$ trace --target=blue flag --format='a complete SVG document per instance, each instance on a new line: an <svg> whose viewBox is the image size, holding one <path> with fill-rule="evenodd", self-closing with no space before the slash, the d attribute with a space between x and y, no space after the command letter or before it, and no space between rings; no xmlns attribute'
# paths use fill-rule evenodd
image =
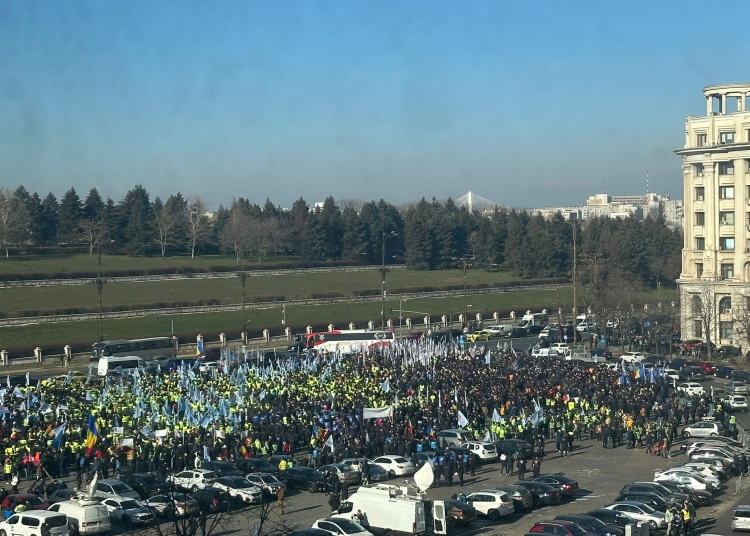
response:
<svg viewBox="0 0 750 536"><path fill-rule="evenodd" d="M52 447L56 448L60 448L64 437L65 430L66 424L64 423L54 429L54 438L52 442Z"/></svg>

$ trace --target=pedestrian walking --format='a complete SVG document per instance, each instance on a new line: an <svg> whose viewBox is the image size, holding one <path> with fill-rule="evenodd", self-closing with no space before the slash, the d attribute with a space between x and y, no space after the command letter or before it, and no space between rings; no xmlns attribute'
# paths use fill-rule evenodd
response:
<svg viewBox="0 0 750 536"><path fill-rule="evenodd" d="M518 480L525 480L526 464L525 459L521 458L520 457L517 464L518 476Z"/></svg>

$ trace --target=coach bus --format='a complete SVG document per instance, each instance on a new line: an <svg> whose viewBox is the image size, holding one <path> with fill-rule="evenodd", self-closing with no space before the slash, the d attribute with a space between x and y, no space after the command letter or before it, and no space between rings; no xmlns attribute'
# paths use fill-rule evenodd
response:
<svg viewBox="0 0 750 536"><path fill-rule="evenodd" d="M312 349L322 352L339 352L348 354L387 345L393 342L395 338L393 331L347 330L336 330L329 332L317 332L298 336L296 343L290 346L290 350L302 351Z"/></svg>
<svg viewBox="0 0 750 536"><path fill-rule="evenodd" d="M174 358L176 355L176 350L172 337L155 337L150 338L131 340L107 340L93 344L90 361L94 362L104 357L136 356L146 360L156 357Z"/></svg>

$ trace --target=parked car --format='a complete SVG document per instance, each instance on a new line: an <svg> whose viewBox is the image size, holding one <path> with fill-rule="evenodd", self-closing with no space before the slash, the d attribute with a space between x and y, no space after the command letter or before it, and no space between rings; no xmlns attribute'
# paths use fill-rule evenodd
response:
<svg viewBox="0 0 750 536"><path fill-rule="evenodd" d="M673 482L686 485L692 490L712 491L712 486L703 479L697 475L684 473L677 473L673 472L671 473L665 473L657 475L654 480L657 482Z"/></svg>
<svg viewBox="0 0 750 536"><path fill-rule="evenodd" d="M483 441L472 441L462 445L470 450L472 454L476 455L479 459L486 462L496 460L498 457L498 452L494 443Z"/></svg>
<svg viewBox="0 0 750 536"><path fill-rule="evenodd" d="M475 508L467 503L457 500L447 499L449 500L444 500L446 520L447 526L450 528L460 525L467 525L477 518L477 512Z"/></svg>
<svg viewBox="0 0 750 536"><path fill-rule="evenodd" d="M602 508L587 512L587 515L594 517L598 519L609 526L612 526L624 529L625 525L635 525L639 521L622 512Z"/></svg>
<svg viewBox="0 0 750 536"><path fill-rule="evenodd" d="M705 392L704 388L697 382L686 382L678 385L677 390L685 394L694 395L703 395Z"/></svg>
<svg viewBox="0 0 750 536"><path fill-rule="evenodd" d="M323 466L319 469L322 472L335 473L342 483L346 482L351 485L352 484L360 484L360 473L347 464L336 463Z"/></svg>
<svg viewBox="0 0 750 536"><path fill-rule="evenodd" d="M562 514L555 517L556 520L568 521L574 523L584 530L590 533L596 534L600 536L624 536L624 530L614 526L607 525L598 518L584 514Z"/></svg>
<svg viewBox="0 0 750 536"><path fill-rule="evenodd" d="M168 476L167 481L182 489L189 490L194 492L200 489L206 488L209 485L217 478L217 474L215 472L200 468L182 471L175 475Z"/></svg>
<svg viewBox="0 0 750 536"><path fill-rule="evenodd" d="M59 502L68 501L75 495L80 492L72 488L63 488L55 491L47 496L47 502L51 505Z"/></svg>
<svg viewBox="0 0 750 536"><path fill-rule="evenodd" d="M741 395L726 395L722 400L722 404L731 412L737 411L741 411L748 412L748 403L746 397Z"/></svg>
<svg viewBox="0 0 750 536"><path fill-rule="evenodd" d="M217 488L226 492L230 498L236 501L249 504L258 503L262 501L263 497L263 491L260 486L239 476L228 476L226 477L221 477L212 483L212 487ZM247 475L249 477L255 475Z"/></svg>
<svg viewBox="0 0 750 536"><path fill-rule="evenodd" d="M686 366L681 369L682 373L687 377L688 381L695 382L700 382L705 380L705 373L701 369L694 367Z"/></svg>
<svg viewBox="0 0 750 536"><path fill-rule="evenodd" d="M131 487L118 479L103 479L97 481L94 497L98 498L117 497L125 497L137 499L141 499L139 493Z"/></svg>
<svg viewBox="0 0 750 536"><path fill-rule="evenodd" d="M523 328L514 327L509 330L506 331L504 337L509 339L512 338L516 338L525 337L526 335L526 330Z"/></svg>
<svg viewBox="0 0 750 536"><path fill-rule="evenodd" d="M619 496L623 496L633 493L654 493L658 495L668 502L674 502L682 504L686 500L692 500L688 494L679 492L673 492L662 484L655 482L636 482L634 483L625 484L620 491ZM697 502L693 501L692 502L697 506Z"/></svg>
<svg viewBox="0 0 750 536"><path fill-rule="evenodd" d="M191 497L197 501L200 509L205 512L209 513L213 513L221 511L228 511L230 508L230 498L228 493L221 489L214 487L207 487L191 493Z"/></svg>
<svg viewBox="0 0 750 536"><path fill-rule="evenodd" d="M250 474L245 477L246 481L262 490L263 494L268 497L277 497L280 490L286 490L286 484L272 475L265 473L258 473L256 474Z"/></svg>
<svg viewBox="0 0 750 536"><path fill-rule="evenodd" d="M476 331L471 333L466 336L466 340L469 342L473 342L488 341L492 334L488 331L483 330L481 331Z"/></svg>
<svg viewBox="0 0 750 536"><path fill-rule="evenodd" d="M461 445L469 441L474 441L475 439L471 431L460 429L445 429L447 430L442 430L437 433L437 440L438 446L443 447L454 446Z"/></svg>
<svg viewBox="0 0 750 536"><path fill-rule="evenodd" d="M725 392L729 395L744 395L748 393L747 388L743 382L730 381L725 384L723 388Z"/></svg>
<svg viewBox="0 0 750 536"><path fill-rule="evenodd" d="M732 531L743 531L750 530L750 505L738 505L735 509L733 515L731 523L731 527Z"/></svg>
<svg viewBox="0 0 750 536"><path fill-rule="evenodd" d="M170 486L165 480L151 473L132 473L121 475L120 480L138 493L141 499L145 499L154 495L156 495L169 488Z"/></svg>
<svg viewBox="0 0 750 536"><path fill-rule="evenodd" d="M567 477L561 474L543 474L531 480L541 482L549 485L558 490L563 496L568 498L573 497L579 488L579 483L575 480Z"/></svg>
<svg viewBox="0 0 750 536"><path fill-rule="evenodd" d="M550 521L540 521L535 523L528 531L529 534L538 534L536 533L552 534L562 536L595 536L597 533L587 531L573 522L560 520L552 520Z"/></svg>
<svg viewBox="0 0 750 536"><path fill-rule="evenodd" d="M20 504L29 504L32 510L46 510L49 508L50 504L44 501L34 494L26 493L20 493L18 494L12 494L7 496L0 504L4 510L13 510Z"/></svg>
<svg viewBox="0 0 750 536"><path fill-rule="evenodd" d="M731 379L735 381L740 381L746 383L746 384L750 382L750 372L742 370L734 370L731 374Z"/></svg>
<svg viewBox="0 0 750 536"><path fill-rule="evenodd" d="M245 473L230 463L221 461L205 461L201 466L202 469L213 471L219 477L235 476L244 477Z"/></svg>
<svg viewBox="0 0 750 536"><path fill-rule="evenodd" d="M514 512L513 502L506 492L496 490L484 490L467 495L467 502L476 509L477 513L487 516L491 520L495 520Z"/></svg>
<svg viewBox="0 0 750 536"><path fill-rule="evenodd" d="M619 495L616 500L618 502L625 502L632 501L644 504L647 504L656 510L664 513L673 501L668 501L659 495L654 493L647 492L639 493L632 492Z"/></svg>
<svg viewBox="0 0 750 536"><path fill-rule="evenodd" d="M119 522L126 526L139 525L143 525L149 523L154 520L154 515L150 508L146 507L137 500L132 498L120 497L109 497L102 500L101 504L106 507L111 517L114 521Z"/></svg>
<svg viewBox="0 0 750 536"><path fill-rule="evenodd" d="M630 351L624 353L621 357L622 360L628 363L640 362L644 360L645 356L643 353L635 351Z"/></svg>
<svg viewBox="0 0 750 536"><path fill-rule="evenodd" d="M561 493L553 487L541 482L531 481L518 481L516 484L525 488L533 494L534 506L538 507L547 506L554 504L559 504L561 501Z"/></svg>
<svg viewBox="0 0 750 536"><path fill-rule="evenodd" d="M688 426L683 429L683 437L687 438L694 437L706 437L717 436L722 432L718 422L700 421Z"/></svg>
<svg viewBox="0 0 750 536"><path fill-rule="evenodd" d="M286 484L288 488L297 489L304 489L311 493L320 492L325 492L327 485L325 478L321 472L309 467L295 467L286 470L279 476L280 480Z"/></svg>
<svg viewBox="0 0 750 536"><path fill-rule="evenodd" d="M36 536L39 534L45 534L48 536L68 536L69 522L65 515L55 512L47 512L35 510L14 513L0 523L0 533L15 536Z"/></svg>
<svg viewBox="0 0 750 536"><path fill-rule="evenodd" d="M353 469L362 473L362 464L366 461L368 475L370 482L376 482L388 479L388 474L383 468L376 464L371 460L366 460L365 458L345 458L340 461L345 464L350 465Z"/></svg>
<svg viewBox="0 0 750 536"><path fill-rule="evenodd" d="M271 474L278 477L280 472L278 465L273 465L266 460L261 458L249 458L247 459L241 459L236 462L237 467L244 472L247 473L261 472Z"/></svg>
<svg viewBox="0 0 750 536"><path fill-rule="evenodd" d="M327 518L316 520L310 528L317 529L325 532L329 536L373 536L373 534L360 524L355 521L349 519L336 517Z"/></svg>
<svg viewBox="0 0 750 536"><path fill-rule="evenodd" d="M498 454L504 453L509 456L515 461L521 458L529 460L533 458L533 449L532 445L525 441L518 439L505 439L497 442L495 444Z"/></svg>
<svg viewBox="0 0 750 536"><path fill-rule="evenodd" d="M617 502L603 508L617 511L623 513L632 518L643 522L647 522L653 532L666 528L666 524L663 513L657 511L649 505L632 501Z"/></svg>
<svg viewBox="0 0 750 536"><path fill-rule="evenodd" d="M156 514L172 519L186 516L191 514L197 512L199 507L197 501L188 495L183 493L155 495L143 501L144 505L149 508Z"/></svg>
<svg viewBox="0 0 750 536"><path fill-rule="evenodd" d="M723 378L731 378L732 374L732 373L735 369L734 367L728 366L720 366L722 367L718 367L717 372L716 370L715 376Z"/></svg>
<svg viewBox="0 0 750 536"><path fill-rule="evenodd" d="M389 477L402 476L406 476L414 474L415 469L413 464L403 456L393 455L387 455L376 458L373 462L382 468L387 471Z"/></svg>
<svg viewBox="0 0 750 536"><path fill-rule="evenodd" d="M502 484L493 488L505 492L509 495L513 502L515 511L522 511L531 508L534 504L534 498L531 492L527 489L525 487L512 484Z"/></svg>
<svg viewBox="0 0 750 536"><path fill-rule="evenodd" d="M694 490L687 486L677 482L671 481L665 481L658 483L663 486L675 494L683 493L689 496L694 503L698 505L703 506L710 504L713 500L713 496L710 492L703 490Z"/></svg>
<svg viewBox="0 0 750 536"><path fill-rule="evenodd" d="M525 332L526 336L530 336L537 335L543 330L542 326L534 325L525 328Z"/></svg>
<svg viewBox="0 0 750 536"><path fill-rule="evenodd" d="M702 361L696 366L703 371L706 376L711 375L715 375L718 369L718 365L716 363L708 361Z"/></svg>

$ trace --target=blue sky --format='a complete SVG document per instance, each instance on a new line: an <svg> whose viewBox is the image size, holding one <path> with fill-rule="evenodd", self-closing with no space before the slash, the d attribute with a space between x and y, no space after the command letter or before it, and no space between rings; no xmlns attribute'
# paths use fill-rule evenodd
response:
<svg viewBox="0 0 750 536"><path fill-rule="evenodd" d="M311 203L332 194L337 198L385 199L397 203L432 197L457 197L470 190L504 204L526 207L577 203L602 190L615 194L645 192L645 174L650 173L652 191L682 197L680 159L671 152L684 144L684 116L705 114L702 86L749 80L750 44L735 21L747 20L750 4L742 2L572 2L310 1L288 2L0 1L0 185L60 195L72 185L83 195L92 187L117 200L137 182L163 198L176 191L203 195L214 208L239 196L288 206L301 195Z"/></svg>

